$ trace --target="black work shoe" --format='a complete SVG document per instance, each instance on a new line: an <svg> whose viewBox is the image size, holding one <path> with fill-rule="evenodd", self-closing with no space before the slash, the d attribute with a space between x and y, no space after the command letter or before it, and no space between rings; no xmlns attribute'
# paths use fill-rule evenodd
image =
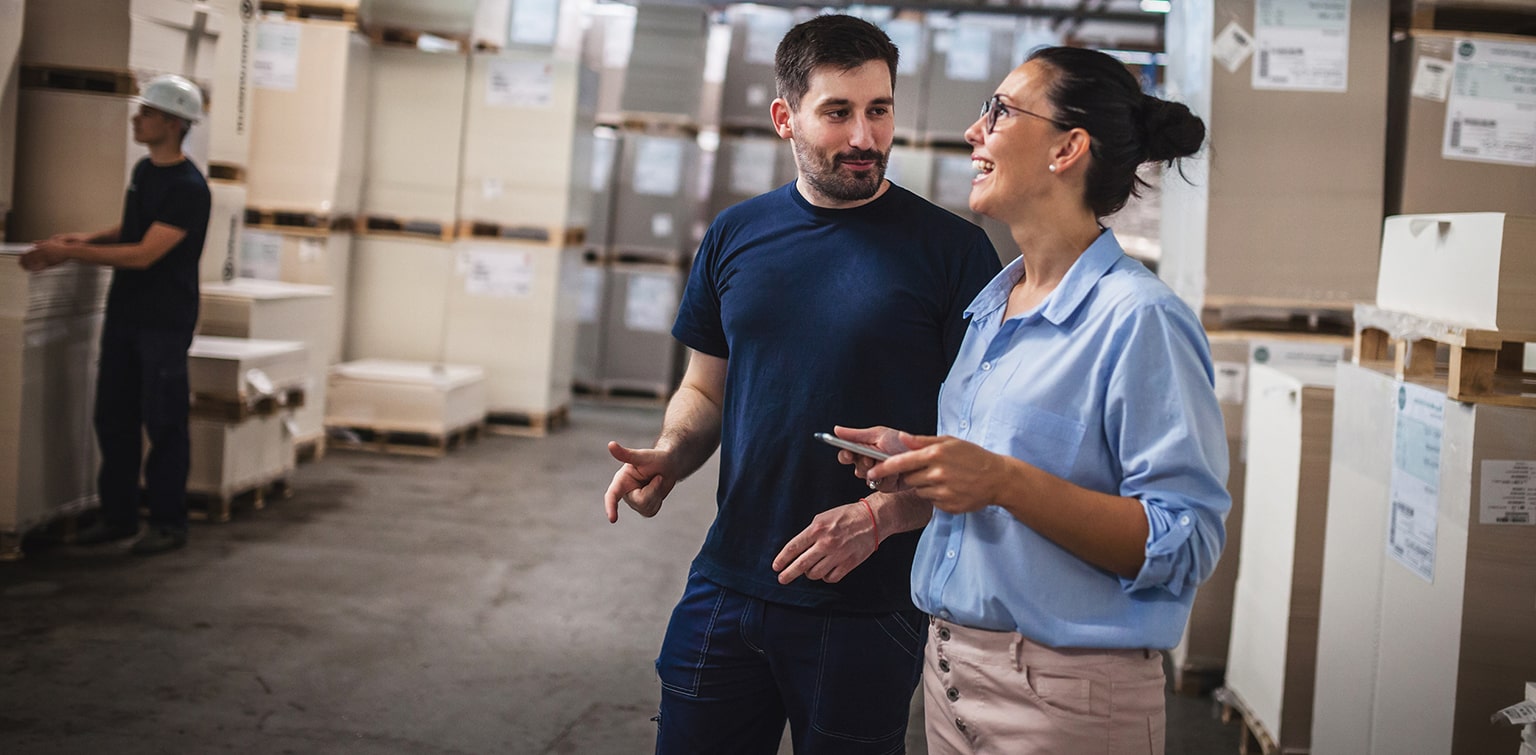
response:
<svg viewBox="0 0 1536 755"><path fill-rule="evenodd" d="M81 531L75 536L73 543L77 545L95 545L119 541L135 536L138 531L137 527L119 527L110 525L105 522L98 522Z"/></svg>
<svg viewBox="0 0 1536 755"><path fill-rule="evenodd" d="M182 530L158 528L151 528L146 534L134 543L130 550L135 555L153 555L178 549L184 547L187 542L187 533Z"/></svg>

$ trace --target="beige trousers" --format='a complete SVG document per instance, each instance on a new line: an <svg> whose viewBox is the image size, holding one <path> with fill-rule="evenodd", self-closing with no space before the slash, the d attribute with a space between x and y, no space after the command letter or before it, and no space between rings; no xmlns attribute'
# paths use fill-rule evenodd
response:
<svg viewBox="0 0 1536 755"><path fill-rule="evenodd" d="M923 679L927 742L931 754L1024 755L1163 755L1165 726L1164 677L1160 652L1148 650L1053 649L1013 633L971 629L932 618L926 647Z"/></svg>

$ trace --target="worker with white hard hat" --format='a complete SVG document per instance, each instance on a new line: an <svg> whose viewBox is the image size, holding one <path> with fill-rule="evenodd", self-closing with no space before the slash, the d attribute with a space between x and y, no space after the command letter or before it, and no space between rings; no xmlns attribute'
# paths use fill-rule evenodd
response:
<svg viewBox="0 0 1536 755"><path fill-rule="evenodd" d="M137 100L141 105L132 119L133 138L150 152L133 169L119 226L94 233L63 233L39 242L20 259L25 270L38 271L68 261L114 268L101 343L94 422L102 458L98 481L102 517L76 537L77 544L97 544L125 540L139 533L140 479L149 512L149 530L132 544L132 553L146 555L178 549L187 543L186 485L190 454L187 356L199 310L199 263L210 215L211 195L205 178L181 150L186 134L202 117L203 97L197 86L181 76L164 75L147 82ZM143 454L143 439L148 438L149 454Z"/></svg>

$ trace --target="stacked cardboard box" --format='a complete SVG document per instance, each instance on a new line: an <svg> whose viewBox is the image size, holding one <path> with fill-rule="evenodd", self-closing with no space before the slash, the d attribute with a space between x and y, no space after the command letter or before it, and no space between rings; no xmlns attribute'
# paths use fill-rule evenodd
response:
<svg viewBox="0 0 1536 755"><path fill-rule="evenodd" d="M1168 88L1206 122L1210 140L1202 156L1183 165L1190 181L1170 180L1163 184L1160 274L1196 310L1257 304L1282 308L1321 308L1347 312L1352 303L1373 298L1383 198L1389 23L1386 3L1355 3L1344 13L1257 13L1254 0L1198 0L1175 3L1168 20Z"/></svg>
<svg viewBox="0 0 1536 755"><path fill-rule="evenodd" d="M1229 654L1226 665L1226 688L1279 748L1304 751L1310 738L1316 660L1319 590L1323 572L1322 545L1326 516L1332 420L1334 369L1323 367L1297 367L1284 370L1256 364L1247 371L1248 457L1265 461L1247 466L1241 529L1242 545L1234 591Z"/></svg>
<svg viewBox="0 0 1536 755"><path fill-rule="evenodd" d="M0 481L0 560L17 557L22 534L60 514L76 512L94 504L97 455L92 420L97 355L108 279L104 269L70 263L31 275L16 264L22 247L0 247Z"/></svg>
<svg viewBox="0 0 1536 755"><path fill-rule="evenodd" d="M406 230L451 239L457 210L465 119L465 81L468 69L467 56L454 53L432 53L404 47L377 47L371 52L371 94L368 104L369 131L361 203L365 230Z"/></svg>

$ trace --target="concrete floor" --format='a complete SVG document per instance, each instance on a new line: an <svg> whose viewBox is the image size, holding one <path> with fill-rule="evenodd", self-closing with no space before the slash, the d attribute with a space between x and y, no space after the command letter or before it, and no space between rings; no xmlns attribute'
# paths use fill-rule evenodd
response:
<svg viewBox="0 0 1536 755"><path fill-rule="evenodd" d="M713 513L714 462L676 489L658 519L643 520L628 511L614 527L603 519L601 496L615 468L603 446L608 439L647 446L660 426L661 410L577 405L569 427L544 440L492 436L439 460L337 452L296 472L294 496L259 511L238 510L232 523L195 525L188 549L152 559L131 558L122 546L83 548L34 544L25 560L0 567L0 753L492 753L649 753L658 691L651 662L687 569ZM1170 696L1168 755L1235 754L1239 729L1213 719L1210 700ZM909 752L924 753L919 726L914 728Z"/></svg>

